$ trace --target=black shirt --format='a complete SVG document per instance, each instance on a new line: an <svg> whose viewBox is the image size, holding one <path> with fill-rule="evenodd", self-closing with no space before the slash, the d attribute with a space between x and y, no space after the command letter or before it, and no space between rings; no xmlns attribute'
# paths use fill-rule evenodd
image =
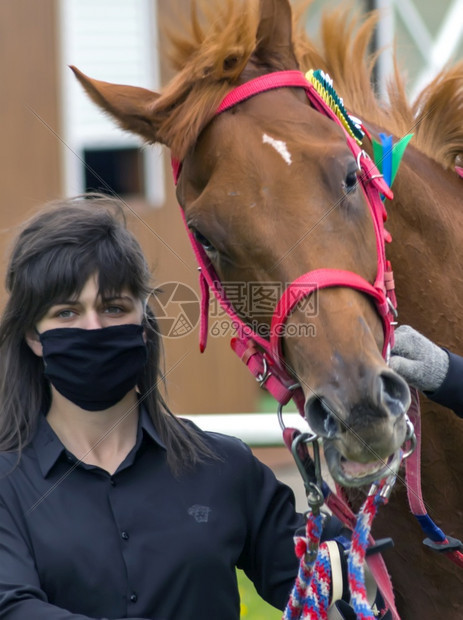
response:
<svg viewBox="0 0 463 620"><path fill-rule="evenodd" d="M172 475L166 463L166 452L147 413L142 411L135 447L112 476L100 468L80 463L66 450L43 417L33 442L25 448L18 465L16 454L0 454L0 617L10 620L82 620L89 618L172 620L238 620L239 600L234 566L243 568L263 598L277 607L284 609L297 569L292 536L303 519L294 512L294 499L290 489L276 481L272 472L255 458L247 447L239 440L214 433L201 433L221 460L209 460L177 478Z"/></svg>

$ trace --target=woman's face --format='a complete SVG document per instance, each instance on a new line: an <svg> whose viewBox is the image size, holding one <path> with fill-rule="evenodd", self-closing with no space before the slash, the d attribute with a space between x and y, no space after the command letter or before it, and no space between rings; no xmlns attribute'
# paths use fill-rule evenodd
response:
<svg viewBox="0 0 463 620"><path fill-rule="evenodd" d="M131 293L128 289L124 289L114 296L103 299L99 296L97 276L93 275L88 279L79 296L72 299L64 299L50 307L44 317L35 325L39 334L52 329L70 327L85 329L97 329L111 326L127 324L142 324L144 310L142 302ZM27 341L36 355L42 355L41 342L36 338L28 336Z"/></svg>

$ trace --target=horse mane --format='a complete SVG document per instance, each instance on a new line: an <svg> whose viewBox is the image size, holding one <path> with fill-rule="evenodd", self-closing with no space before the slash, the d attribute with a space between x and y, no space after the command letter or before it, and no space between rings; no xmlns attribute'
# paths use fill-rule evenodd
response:
<svg viewBox="0 0 463 620"><path fill-rule="evenodd" d="M319 41L311 40L304 29L304 16L309 0L294 9L293 39L296 58L302 71L312 68L325 70L334 81L334 85L348 110L398 136L414 132L413 145L446 168L453 168L463 157L463 61L443 70L410 104L407 98L404 80L396 63L393 77L388 86L389 103L382 102L376 94L372 77L378 54L372 55L369 50L378 17L376 12L364 17L344 3L342 7L324 13L321 20ZM184 19L181 27L170 28L169 37L172 47L170 58L178 72L153 105L161 141L169 144L174 155L181 160L211 119L224 95L235 85L248 62L253 60L265 65L269 71L282 70L277 57L256 58L258 46L259 0L222 0L211 3L192 0L189 22Z"/></svg>
<svg viewBox="0 0 463 620"><path fill-rule="evenodd" d="M453 168L463 157L463 125L461 121L463 110L463 62L458 62L454 66L443 69L429 85L425 87L413 102L408 102L405 80L394 57L394 73L388 84L388 104L380 100L374 90L373 72L379 53L372 54L368 52L379 15L375 11L364 17L344 6L323 14L320 31L320 42L316 44L310 40L300 22L296 23L294 40L297 56L302 72L312 68L320 68L326 71L334 81L334 85L349 110L370 122L385 128L397 136L414 133L413 143L416 148L446 168Z"/></svg>

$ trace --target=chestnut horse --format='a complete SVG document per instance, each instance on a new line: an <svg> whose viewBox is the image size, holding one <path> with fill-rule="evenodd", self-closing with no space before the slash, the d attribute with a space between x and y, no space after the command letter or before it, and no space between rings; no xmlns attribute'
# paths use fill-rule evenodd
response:
<svg viewBox="0 0 463 620"><path fill-rule="evenodd" d="M160 94L139 88L116 85L90 79L75 69L76 75L95 102L114 117L123 128L141 135L148 143L162 142L182 164L176 192L187 223L222 282L279 282L287 285L308 271L334 268L358 274L365 282L374 282L377 268L376 236L366 199L357 182L357 163L348 147L343 129L314 109L301 88L274 88L241 102L217 116L218 105L233 88L262 75L287 70L322 69L330 75L348 110L361 118L373 137L384 130L398 137L414 132L393 186L394 199L386 202L389 229L393 240L387 250L394 269L400 318L442 345L463 352L463 329L457 317L463 298L463 283L460 244L463 237L463 180L454 172L463 155L463 63L442 72L410 106L397 71L390 89L388 105L378 103L371 85L372 62L366 53L375 23L372 17L362 22L339 10L323 17L321 44L317 46L300 31L295 33L289 0L216 0L209 15L201 19L193 12L191 32L174 38L177 75ZM286 366L303 391L305 416L332 455L331 474L342 483L362 482L403 445L410 392L404 381L389 369L383 358L384 327L370 296L348 286L333 286L314 291L319 312L310 319L315 328L315 337L285 337L282 344ZM407 506L404 481L399 480L388 505L380 510L373 529L376 536L392 536L396 547L384 554L393 581L398 611L403 619L463 618L463 570L422 545L422 532ZM451 412L422 400L422 481L424 498L432 518L452 537L463 537L463 421ZM287 324L296 328L308 320L300 304L287 316ZM240 318L250 319L245 309Z"/></svg>

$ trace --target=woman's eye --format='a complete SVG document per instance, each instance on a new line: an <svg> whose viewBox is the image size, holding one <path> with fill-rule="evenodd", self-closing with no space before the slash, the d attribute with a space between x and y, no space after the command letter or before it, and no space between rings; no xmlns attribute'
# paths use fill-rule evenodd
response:
<svg viewBox="0 0 463 620"><path fill-rule="evenodd" d="M64 309L57 312L56 315L59 318L66 319L71 318L76 315L75 311L74 311L70 309Z"/></svg>
<svg viewBox="0 0 463 620"><path fill-rule="evenodd" d="M357 169L350 171L347 174L343 183L343 187L346 193L350 193L352 192L356 189L358 181L357 173Z"/></svg>
<svg viewBox="0 0 463 620"><path fill-rule="evenodd" d="M107 306L104 310L105 313L112 314L119 314L124 312L124 308L123 308L119 306Z"/></svg>
<svg viewBox="0 0 463 620"><path fill-rule="evenodd" d="M210 252L215 250L215 249L212 243L203 235L197 229L193 229L193 235L196 241L201 244L206 251Z"/></svg>

